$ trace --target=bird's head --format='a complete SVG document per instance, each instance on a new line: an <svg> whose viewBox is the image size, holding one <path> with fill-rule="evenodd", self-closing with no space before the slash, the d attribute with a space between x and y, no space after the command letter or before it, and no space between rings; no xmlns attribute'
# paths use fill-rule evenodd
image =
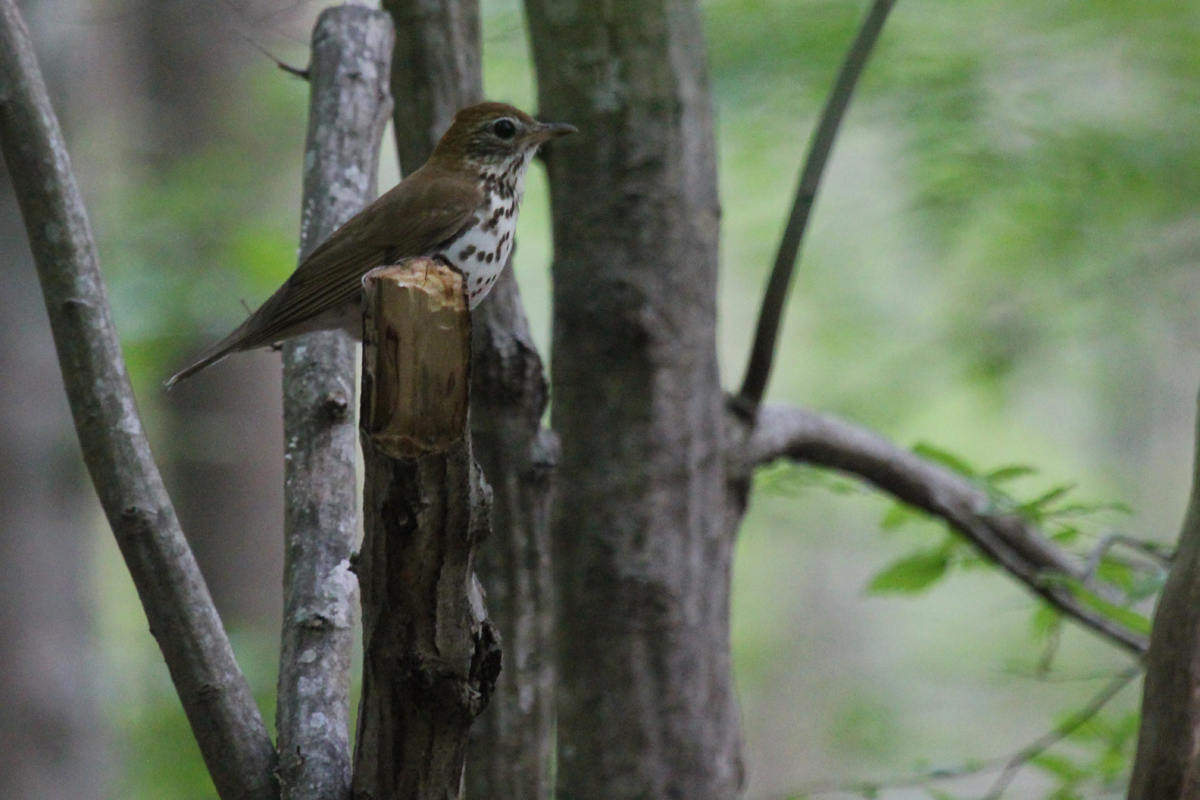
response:
<svg viewBox="0 0 1200 800"><path fill-rule="evenodd" d="M531 153L547 140L578 131L574 126L563 123L542 123L509 104L486 102L466 107L458 111L452 124L438 143L431 158L448 166L456 166L465 162L480 166L500 165Z"/></svg>

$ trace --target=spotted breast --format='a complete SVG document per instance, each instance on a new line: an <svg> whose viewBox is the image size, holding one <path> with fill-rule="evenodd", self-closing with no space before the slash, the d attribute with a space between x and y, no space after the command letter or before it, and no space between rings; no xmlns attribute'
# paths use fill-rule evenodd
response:
<svg viewBox="0 0 1200 800"><path fill-rule="evenodd" d="M469 304L472 310L486 297L505 265L512 251L520 205L523 198L526 173L536 148L528 148L503 164L485 166L480 172L481 180L482 202L464 227L453 238L428 253L443 258L463 273Z"/></svg>

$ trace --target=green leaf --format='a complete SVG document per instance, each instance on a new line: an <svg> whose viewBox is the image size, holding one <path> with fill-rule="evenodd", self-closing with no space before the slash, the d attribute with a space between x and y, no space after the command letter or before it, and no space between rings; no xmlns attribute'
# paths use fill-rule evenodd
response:
<svg viewBox="0 0 1200 800"><path fill-rule="evenodd" d="M1080 502L1064 505L1054 511L1055 516L1078 516L1089 515L1104 512L1113 512L1125 515L1133 515L1133 510L1127 503L1115 502Z"/></svg>
<svg viewBox="0 0 1200 800"><path fill-rule="evenodd" d="M1052 582L1060 582L1070 587L1076 597L1089 607L1111 620L1139 633L1149 635L1151 628L1151 621L1135 611L1118 605L1106 600L1087 588L1075 578L1054 576L1048 579Z"/></svg>
<svg viewBox="0 0 1200 800"><path fill-rule="evenodd" d="M1047 603L1038 604L1031 621L1031 625L1035 638L1039 641L1044 639L1062 623L1062 614Z"/></svg>
<svg viewBox="0 0 1200 800"><path fill-rule="evenodd" d="M867 591L874 594L889 593L904 593L909 594L921 592L944 576L950 564L950 554L943 545L935 549L922 552L899 559L876 575L868 585Z"/></svg>
<svg viewBox="0 0 1200 800"><path fill-rule="evenodd" d="M1119 587L1128 594L1133 587L1136 574L1134 570L1127 564L1107 556L1101 559L1096 571L1096 578Z"/></svg>
<svg viewBox="0 0 1200 800"><path fill-rule="evenodd" d="M1087 770L1082 768L1073 761L1061 755L1047 752L1043 752L1033 757L1029 762L1048 772L1069 783L1073 783L1087 776Z"/></svg>
<svg viewBox="0 0 1200 800"><path fill-rule="evenodd" d="M880 528L886 532L894 531L913 523L928 519L928 515L908 504L897 502L892 505L885 514L880 523Z"/></svg>
<svg viewBox="0 0 1200 800"><path fill-rule="evenodd" d="M1058 530L1051 534L1050 538L1054 541L1061 544L1068 544L1076 540L1080 535L1080 530L1076 527L1068 525L1061 525Z"/></svg>
<svg viewBox="0 0 1200 800"><path fill-rule="evenodd" d="M983 476L988 483L995 484L999 484L1007 482L1023 477L1034 475L1038 472L1033 467L1025 465L1012 465L999 468L988 473Z"/></svg>
<svg viewBox="0 0 1200 800"><path fill-rule="evenodd" d="M927 786L925 790L933 800L958 800L958 798L950 793L935 789Z"/></svg>
<svg viewBox="0 0 1200 800"><path fill-rule="evenodd" d="M1076 484L1065 484L1054 487L1031 501L1021 504L1018 508L1018 512L1029 517L1040 519L1044 516L1047 506L1060 499L1076 488Z"/></svg>
<svg viewBox="0 0 1200 800"><path fill-rule="evenodd" d="M958 456L924 442L920 442L913 446L912 453L937 462L962 475L973 478L978 478L978 472Z"/></svg>

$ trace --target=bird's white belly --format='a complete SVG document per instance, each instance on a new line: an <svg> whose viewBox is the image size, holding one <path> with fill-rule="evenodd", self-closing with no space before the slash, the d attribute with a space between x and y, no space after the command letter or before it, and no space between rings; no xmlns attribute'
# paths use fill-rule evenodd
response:
<svg viewBox="0 0 1200 800"><path fill-rule="evenodd" d="M485 185L490 184L487 194L487 201L475 212L473 223L450 243L436 250L430 255L439 255L463 273L469 307L473 309L486 297L508 260L513 248L517 220L524 189L525 172L533 153L530 149L519 161L484 177Z"/></svg>
<svg viewBox="0 0 1200 800"><path fill-rule="evenodd" d="M508 259L512 250L515 231L515 212L505 220L502 209L500 219L494 227L484 230L488 217L484 218L450 245L438 253L462 272L469 305L473 309L483 299L494 284Z"/></svg>

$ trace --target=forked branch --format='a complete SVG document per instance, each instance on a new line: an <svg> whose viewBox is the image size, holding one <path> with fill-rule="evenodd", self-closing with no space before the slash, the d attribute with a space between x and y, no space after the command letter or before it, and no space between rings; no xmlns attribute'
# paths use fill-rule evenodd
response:
<svg viewBox="0 0 1200 800"><path fill-rule="evenodd" d="M1101 614L1081 600L1061 579L1066 578L1083 583L1087 568L1051 542L1035 525L1017 514L998 510L986 491L961 475L900 447L869 430L833 416L795 408L770 406L758 410L757 422L731 472L748 477L753 468L782 458L834 469L863 480L906 503L945 521L974 545L987 558L998 565L1062 613L1141 658L1148 649L1147 637Z"/></svg>
<svg viewBox="0 0 1200 800"><path fill-rule="evenodd" d="M896 0L874 0L846 56L822 113L810 144L791 210L777 253L760 311L753 344L742 387L734 400L734 407L750 416L762 401L772 368L779 330L800 248L819 186L841 123L861 74L879 37L886 19Z"/></svg>
<svg viewBox="0 0 1200 800"><path fill-rule="evenodd" d="M17 194L45 298L67 395L87 468L125 560L218 793L228 800L269 800L278 794L274 776L275 752L246 681L238 667L216 611L182 531L146 439L126 369L101 274L95 244L58 123L51 107L26 27L13 0L0 0L0 145Z"/></svg>

